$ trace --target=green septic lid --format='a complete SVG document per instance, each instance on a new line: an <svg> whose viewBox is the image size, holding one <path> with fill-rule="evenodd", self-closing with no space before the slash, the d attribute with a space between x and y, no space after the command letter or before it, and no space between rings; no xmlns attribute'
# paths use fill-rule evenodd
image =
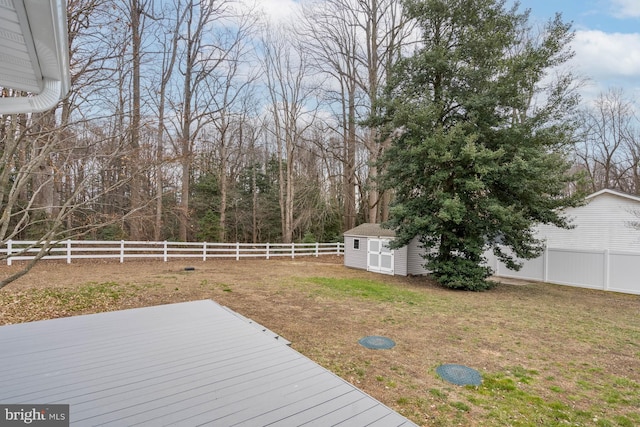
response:
<svg viewBox="0 0 640 427"><path fill-rule="evenodd" d="M452 364L446 364L439 366L436 370L436 372L440 377L449 382L458 385L472 385L477 386L481 385L482 381L480 373L474 369L462 365Z"/></svg>
<svg viewBox="0 0 640 427"><path fill-rule="evenodd" d="M387 337L377 336L368 336L361 338L358 342L363 346L370 349L390 349L395 346L395 342Z"/></svg>

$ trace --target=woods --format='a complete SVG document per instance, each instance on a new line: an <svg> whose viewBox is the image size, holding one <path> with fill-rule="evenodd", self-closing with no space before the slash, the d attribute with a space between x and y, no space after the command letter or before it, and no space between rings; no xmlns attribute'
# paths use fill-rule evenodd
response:
<svg viewBox="0 0 640 427"><path fill-rule="evenodd" d="M277 23L265 19L259 5L227 0L120 1L72 0L68 2L68 14L72 91L56 110L40 115L3 115L0 132L3 144L3 192L7 190L3 240L41 237L43 228L49 230L48 238L87 237L104 239L163 240L262 241L339 240L342 231L360 222L385 220L387 197L376 187L377 166L372 162L382 150L376 131L363 125L391 64L399 57L410 31L398 0L307 2L298 20ZM2 96L28 96L7 88Z"/></svg>
<svg viewBox="0 0 640 427"><path fill-rule="evenodd" d="M444 8L472 16L473 2L376 0L305 0L292 20L269 20L258 3L235 0L119 0L68 0L68 20L72 91L55 110L36 114L10 114L0 117L0 198L2 202L0 240L69 238L241 242L339 241L343 231L363 222L401 221L388 207L412 192L402 174L416 156L432 159L443 167L451 166L446 156L469 161L458 166L470 173L519 156L526 145L517 132L525 127L547 134L547 142L525 140L546 147L556 163L543 163L525 173L504 167L494 172L521 181L521 187L503 191L506 198L532 189L554 196L609 187L639 194L640 146L632 101L613 89L594 103L566 107L557 91L556 98L540 99L540 93L553 93L547 79L564 60L557 56L570 39L571 29L558 21L538 33L527 30L527 15L513 10L514 27L483 17L450 28L426 27ZM394 144L407 124L397 119L392 130L374 118L383 116L386 101L398 83L391 80L404 79L404 90L418 91L430 83L432 100L442 108L437 119L455 131L457 115L476 114L470 122L484 128L479 139L496 127L506 128L490 154L455 132L438 137L430 113L418 119L423 132L441 141L422 151L407 151ZM537 181L547 167L562 168L567 160L580 177L549 188ZM444 57L435 36L469 41L459 56ZM436 69L435 80L421 80L419 76L439 59L450 62L448 68ZM2 97L23 97L29 94L5 88ZM479 226L484 235L498 240L500 233ZM492 108L500 110L500 118L483 116ZM503 80L504 85L483 86L492 79ZM472 198L466 208L476 209L480 199ZM503 75L521 73L521 78L508 81ZM544 114L535 109L546 101L549 108ZM533 219L547 221L554 218L537 213ZM504 2L482 1L490 9ZM478 93L459 101L467 89ZM561 77L557 84L571 85L572 81ZM497 27L478 25L485 18Z"/></svg>

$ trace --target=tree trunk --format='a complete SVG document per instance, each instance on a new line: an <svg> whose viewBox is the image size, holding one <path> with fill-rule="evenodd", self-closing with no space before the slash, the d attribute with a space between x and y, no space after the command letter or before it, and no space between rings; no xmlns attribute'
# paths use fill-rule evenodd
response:
<svg viewBox="0 0 640 427"><path fill-rule="evenodd" d="M141 38L140 29L140 19L142 11L138 0L131 0L130 8L131 12L132 56L133 77L132 86L132 104L130 138L130 143L131 151L129 157L129 168L131 176L130 187L130 212L133 212L128 222L129 224L130 238L133 240L142 240L142 218L141 220L142 198L140 168L140 145L139 141L140 131L140 100L141 96L140 87Z"/></svg>
<svg viewBox="0 0 640 427"><path fill-rule="evenodd" d="M179 207L179 240L188 242L189 216L190 181L192 156L191 149L191 136L190 132L191 118L191 66L187 65L185 74L183 104L182 128L180 137L181 151L181 156L180 160L182 173L181 182L181 195ZM192 64L188 59L186 64Z"/></svg>
<svg viewBox="0 0 640 427"><path fill-rule="evenodd" d="M254 163L252 166L252 220L252 242L257 244L258 240L258 225L257 221L258 205L258 200L257 177L257 169Z"/></svg>
<svg viewBox="0 0 640 427"><path fill-rule="evenodd" d="M356 92L355 81L349 78L348 85L348 105L346 133L344 164L344 178L345 182L344 191L344 223L343 225L344 231L354 228L356 224L356 146L357 142L356 129L356 111L355 98Z"/></svg>
<svg viewBox="0 0 640 427"><path fill-rule="evenodd" d="M227 177L227 139L228 125L226 116L223 111L220 118L220 142L219 151L220 161L218 178L220 187L220 196L219 241L224 243L226 240L227 217L226 219L228 186Z"/></svg>

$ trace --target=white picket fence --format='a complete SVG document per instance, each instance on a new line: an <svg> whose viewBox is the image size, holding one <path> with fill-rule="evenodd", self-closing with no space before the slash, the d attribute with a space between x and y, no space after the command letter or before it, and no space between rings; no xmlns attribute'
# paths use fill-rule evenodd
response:
<svg viewBox="0 0 640 427"><path fill-rule="evenodd" d="M634 294L640 294L640 252L634 252L603 250L586 250L551 248L546 248L542 255L535 259L524 261L523 267L518 271L510 270L491 253L486 254L489 266L493 268L495 276L500 277L530 280L603 290Z"/></svg>
<svg viewBox="0 0 640 427"><path fill-rule="evenodd" d="M64 260L68 263L80 259L118 259L122 263L125 259L142 258L150 258L161 259L166 262L171 258L199 258L205 261L212 258L233 258L237 259L251 257L256 258L287 257L295 258L305 256L336 255L342 255L344 251L343 243L292 243L288 244L270 243L253 244L247 243L175 242L124 241L98 241L64 240L52 243L43 259L56 260ZM26 260L31 260L38 254L41 248L36 241L14 241L10 240L0 247L0 256L6 257L7 265L11 265L13 261Z"/></svg>

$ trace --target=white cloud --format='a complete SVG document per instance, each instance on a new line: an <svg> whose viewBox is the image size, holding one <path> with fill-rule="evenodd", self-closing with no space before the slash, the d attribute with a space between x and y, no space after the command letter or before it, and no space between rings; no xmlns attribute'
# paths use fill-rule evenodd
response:
<svg viewBox="0 0 640 427"><path fill-rule="evenodd" d="M595 98L598 94L612 87L622 88L631 97L637 97L640 93L640 33L627 34L619 33L607 33L597 30L589 30L587 31L577 31L573 44L573 48L576 54L571 64L580 76L591 79L591 84L581 91L585 99Z"/></svg>
<svg viewBox="0 0 640 427"><path fill-rule="evenodd" d="M627 34L619 33L607 33L597 30L590 30L586 31L577 31L573 44L576 55L574 63L582 72L587 73L593 78L640 78L640 33Z"/></svg>
<svg viewBox="0 0 640 427"><path fill-rule="evenodd" d="M265 18L269 21L278 23L286 21L291 18L300 7L300 4L294 0L260 0L256 1L257 9L263 13Z"/></svg>
<svg viewBox="0 0 640 427"><path fill-rule="evenodd" d="M612 4L613 12L614 16L621 18L629 18L640 17L640 1L636 0L612 0Z"/></svg>

